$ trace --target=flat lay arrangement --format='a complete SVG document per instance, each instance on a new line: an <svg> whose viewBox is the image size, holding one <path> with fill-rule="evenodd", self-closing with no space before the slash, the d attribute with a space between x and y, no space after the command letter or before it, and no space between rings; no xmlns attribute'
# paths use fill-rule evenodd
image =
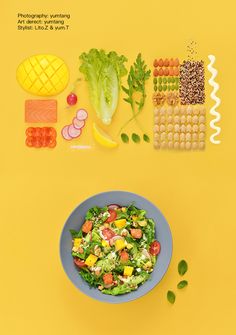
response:
<svg viewBox="0 0 236 335"><path fill-rule="evenodd" d="M109 149L117 148L121 143L126 144L132 142L137 144L141 142L152 143L155 149L178 150L205 150L207 139L207 122L208 114L205 104L206 99L205 86L205 65L203 60L196 60L196 44L192 41L188 47L188 56L184 61L177 57L165 58L155 58L152 65L153 69L149 68L140 52L128 71L127 64L128 59L123 55L119 55L114 51L107 52L101 49L91 49L87 52L83 52L79 57L80 64L79 71L83 76L86 82L93 111L82 107L77 110L75 115L71 115L71 124L65 124L60 132L63 139L68 141L80 139L89 114L93 119L91 131L93 140L100 146ZM25 122L29 124L38 123L57 123L59 113L64 118L56 99L45 99L60 94L67 87L69 79L69 69L63 60L58 56L47 54L40 54L26 58L19 66L17 70L17 79L20 86L30 94L43 97L43 99L29 99L25 101ZM210 110L210 114L215 117L208 125L216 132L210 136L210 142L217 144L221 142L214 138L220 134L220 114L216 109L220 104L220 100L215 94L220 86L214 81L217 72L212 66L215 61L215 56L209 55L210 63L207 68L212 76L209 80L209 84L214 88L210 96L215 104ZM153 89L152 100L154 108L154 129L153 140L151 140L148 130L143 129L139 116L143 112L148 94L145 83L151 78L151 71L153 78ZM120 127L119 134L110 134L109 125L114 122L114 114L119 112L118 100L122 94L123 99L130 107L130 116ZM67 96L67 112L80 105L77 93L74 88ZM127 134L126 127L132 123L133 132ZM91 148L91 143L76 147ZM27 139L27 147L34 140ZM84 79L79 78L74 84L74 86ZM37 138L37 147L40 148L40 142ZM99 124L106 125L106 130ZM127 84L125 84L125 76L127 76Z"/></svg>

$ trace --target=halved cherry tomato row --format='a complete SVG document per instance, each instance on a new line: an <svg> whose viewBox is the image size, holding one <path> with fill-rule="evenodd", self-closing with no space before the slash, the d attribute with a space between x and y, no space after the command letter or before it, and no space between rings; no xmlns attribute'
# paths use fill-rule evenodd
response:
<svg viewBox="0 0 236 335"><path fill-rule="evenodd" d="M52 127L28 127L26 130L26 136L42 137L49 136L56 138L57 134L56 129Z"/></svg>
<svg viewBox="0 0 236 335"><path fill-rule="evenodd" d="M26 140L25 142L28 147L33 147L37 148L46 147L53 148L57 145L56 138L57 134L55 129L52 127L30 127L26 129Z"/></svg>

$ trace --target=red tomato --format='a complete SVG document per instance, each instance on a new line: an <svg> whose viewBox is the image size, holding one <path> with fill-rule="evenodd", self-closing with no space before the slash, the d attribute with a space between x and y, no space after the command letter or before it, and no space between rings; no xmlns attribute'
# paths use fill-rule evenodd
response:
<svg viewBox="0 0 236 335"><path fill-rule="evenodd" d="M49 135L55 138L57 134L56 129L52 127L49 127L48 130Z"/></svg>
<svg viewBox="0 0 236 335"><path fill-rule="evenodd" d="M93 226L93 225L92 221L86 220L88 221L85 221L82 227L82 231L85 233L87 233L91 231Z"/></svg>
<svg viewBox="0 0 236 335"><path fill-rule="evenodd" d="M26 136L34 136L35 129L34 131L34 129L36 128L32 127L29 127L27 128L25 134L26 132Z"/></svg>
<svg viewBox="0 0 236 335"><path fill-rule="evenodd" d="M109 240L115 236L116 234L109 228L104 228L102 231L103 236L108 240Z"/></svg>
<svg viewBox="0 0 236 335"><path fill-rule="evenodd" d="M42 141L41 137L37 137L34 142L34 147L37 148L41 148L42 146Z"/></svg>
<svg viewBox="0 0 236 335"><path fill-rule="evenodd" d="M116 219L117 215L116 211L113 209L109 209L108 211L110 215L107 219L106 221L107 223L111 223L112 222Z"/></svg>
<svg viewBox="0 0 236 335"><path fill-rule="evenodd" d="M25 142L28 147L33 147L34 146L35 140L33 136L29 136L27 137Z"/></svg>
<svg viewBox="0 0 236 335"><path fill-rule="evenodd" d="M113 277L112 273L106 273L108 274L104 274L103 278L104 284L109 285L113 283Z"/></svg>
<svg viewBox="0 0 236 335"><path fill-rule="evenodd" d="M39 137L43 136L42 135L42 128L38 127L35 127L34 132L34 136Z"/></svg>
<svg viewBox="0 0 236 335"><path fill-rule="evenodd" d="M85 261L78 258L74 258L74 262L77 267L79 268L86 267Z"/></svg>
<svg viewBox="0 0 236 335"><path fill-rule="evenodd" d="M52 140L51 138L48 144L49 149L50 148L54 148L55 147L57 143L55 139L52 138Z"/></svg>
<svg viewBox="0 0 236 335"><path fill-rule="evenodd" d="M120 258L122 263L126 263L129 259L129 254L125 251L124 250L120 252Z"/></svg>
<svg viewBox="0 0 236 335"><path fill-rule="evenodd" d="M140 229L131 229L130 231L133 238L138 239L140 239L142 236L142 230Z"/></svg>
<svg viewBox="0 0 236 335"><path fill-rule="evenodd" d="M160 253L161 247L160 243L157 241L153 241L150 246L149 251L150 254L154 256L158 255Z"/></svg>

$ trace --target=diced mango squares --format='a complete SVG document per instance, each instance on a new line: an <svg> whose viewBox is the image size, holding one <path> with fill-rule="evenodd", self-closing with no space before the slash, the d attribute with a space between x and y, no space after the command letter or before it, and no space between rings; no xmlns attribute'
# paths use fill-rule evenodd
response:
<svg viewBox="0 0 236 335"><path fill-rule="evenodd" d="M102 246L105 247L109 247L110 246L108 242L106 240L102 240Z"/></svg>
<svg viewBox="0 0 236 335"><path fill-rule="evenodd" d="M123 272L124 276L131 276L133 272L134 268L130 266L124 266L124 274Z"/></svg>
<svg viewBox="0 0 236 335"><path fill-rule="evenodd" d="M73 246L77 248L80 246L82 239L80 238L76 238L75 237Z"/></svg>
<svg viewBox="0 0 236 335"><path fill-rule="evenodd" d="M98 258L98 257L92 254L90 254L85 261L85 264L90 267L94 265L96 262Z"/></svg>
<svg viewBox="0 0 236 335"><path fill-rule="evenodd" d="M115 220L114 222L117 228L121 229L121 228L125 227L126 223L126 219L118 219L120 220Z"/></svg>
<svg viewBox="0 0 236 335"><path fill-rule="evenodd" d="M133 248L133 245L129 243L126 245L127 249L129 249L129 250Z"/></svg>
<svg viewBox="0 0 236 335"><path fill-rule="evenodd" d="M123 239L119 239L115 241L115 247L116 251L118 251L124 248L125 248L126 244L125 246L125 241Z"/></svg>

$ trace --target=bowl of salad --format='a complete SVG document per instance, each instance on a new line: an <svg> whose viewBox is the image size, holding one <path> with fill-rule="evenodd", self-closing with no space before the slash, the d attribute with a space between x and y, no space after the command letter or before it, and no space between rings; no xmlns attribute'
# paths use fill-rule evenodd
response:
<svg viewBox="0 0 236 335"><path fill-rule="evenodd" d="M119 303L130 301L138 298L146 294L158 284L168 269L172 254L172 235L168 224L165 218L158 208L148 200L136 194L124 191L110 191L95 195L82 202L71 214L66 222L61 235L60 244L60 254L63 267L67 275L74 285L84 293L93 298L104 302Z"/></svg>

